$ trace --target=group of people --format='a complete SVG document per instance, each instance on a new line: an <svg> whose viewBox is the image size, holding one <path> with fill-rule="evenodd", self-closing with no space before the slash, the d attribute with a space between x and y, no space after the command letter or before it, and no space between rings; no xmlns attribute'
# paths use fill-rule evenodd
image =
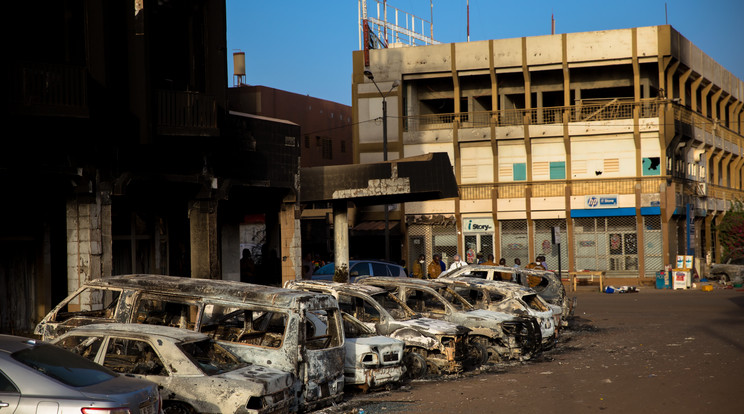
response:
<svg viewBox="0 0 744 414"><path fill-rule="evenodd" d="M420 254L417 261L413 264L410 276L415 278L424 279L436 279L439 275L447 270L451 270L466 266L469 264L461 258L459 254L454 254L452 263L448 268L441 258L440 254L434 254L430 263L426 266L426 259L424 254ZM538 269L547 270L547 265L545 255L538 255L534 261L525 266L526 269ZM496 266L494 254L489 254L484 262L479 254L480 259L477 264ZM521 260L515 257L513 267L517 268L521 267ZM506 267L507 266L505 257L499 260L498 266ZM501 278L506 278L503 274ZM508 279L512 279L509 274Z"/></svg>

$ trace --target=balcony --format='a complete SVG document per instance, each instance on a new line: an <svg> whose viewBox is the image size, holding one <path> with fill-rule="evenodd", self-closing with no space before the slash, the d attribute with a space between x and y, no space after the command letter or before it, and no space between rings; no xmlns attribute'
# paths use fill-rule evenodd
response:
<svg viewBox="0 0 744 414"><path fill-rule="evenodd" d="M484 128L492 126L520 126L525 124L536 125L563 124L565 116L568 122L585 122L627 119L632 119L634 111L637 107L640 118L651 118L658 117L658 108L661 101L653 100L644 100L638 103L616 99L596 101L582 101L573 106L559 107L549 107L526 109L513 109L493 111L479 111L464 113L446 113L404 117L405 132L412 132L443 129L462 128Z"/></svg>
<svg viewBox="0 0 744 414"><path fill-rule="evenodd" d="M20 63L13 66L10 71L10 79L6 80L11 90L8 96L10 111L16 114L38 116L53 116L85 118L89 118L87 72L85 67L42 63Z"/></svg>
<svg viewBox="0 0 744 414"><path fill-rule="evenodd" d="M168 91L158 90L157 95L157 118L156 123L158 135L206 136L216 136L220 134L217 125L217 107L215 97L196 92L182 91Z"/></svg>

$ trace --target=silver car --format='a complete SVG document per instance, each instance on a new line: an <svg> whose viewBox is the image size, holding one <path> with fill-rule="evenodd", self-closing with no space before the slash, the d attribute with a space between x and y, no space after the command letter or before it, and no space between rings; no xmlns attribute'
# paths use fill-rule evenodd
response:
<svg viewBox="0 0 744 414"><path fill-rule="evenodd" d="M56 339L53 343L85 357L121 374L139 377L155 382L160 386L163 397L163 410L165 414L191 412L252 413L256 414L288 412L294 401L289 391L293 380L290 374L271 368L248 364L204 334L172 327L135 324L94 324L76 328Z"/></svg>
<svg viewBox="0 0 744 414"><path fill-rule="evenodd" d="M0 413L58 413L109 414L118 413L145 414L162 414L160 395L156 384L140 379L118 374L91 361L61 348L44 342L22 337L7 335L0 335Z"/></svg>

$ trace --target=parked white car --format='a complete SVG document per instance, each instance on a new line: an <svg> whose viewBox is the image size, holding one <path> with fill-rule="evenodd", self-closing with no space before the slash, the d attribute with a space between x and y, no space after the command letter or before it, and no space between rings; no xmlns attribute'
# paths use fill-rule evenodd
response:
<svg viewBox="0 0 744 414"><path fill-rule="evenodd" d="M290 374L271 368L246 363L204 334L172 327L136 324L93 324L73 329L52 342L57 345L89 359L115 372L148 380L158 384L163 398L163 410L165 414L176 413L210 412L255 414L288 412L294 402L290 390L292 379Z"/></svg>

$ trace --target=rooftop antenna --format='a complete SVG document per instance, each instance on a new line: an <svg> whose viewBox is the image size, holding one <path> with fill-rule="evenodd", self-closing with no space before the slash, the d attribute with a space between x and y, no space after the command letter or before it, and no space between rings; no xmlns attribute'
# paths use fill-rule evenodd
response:
<svg viewBox="0 0 744 414"><path fill-rule="evenodd" d="M665 1L665 24L668 25L668 21L667 8L667 4Z"/></svg>
<svg viewBox="0 0 744 414"><path fill-rule="evenodd" d="M555 22L554 15L555 14L551 13L551 34L554 35L555 33Z"/></svg>
<svg viewBox="0 0 744 414"><path fill-rule="evenodd" d="M469 43L470 39L470 25L469 4L469 0L466 1L467 9L467 40Z"/></svg>

